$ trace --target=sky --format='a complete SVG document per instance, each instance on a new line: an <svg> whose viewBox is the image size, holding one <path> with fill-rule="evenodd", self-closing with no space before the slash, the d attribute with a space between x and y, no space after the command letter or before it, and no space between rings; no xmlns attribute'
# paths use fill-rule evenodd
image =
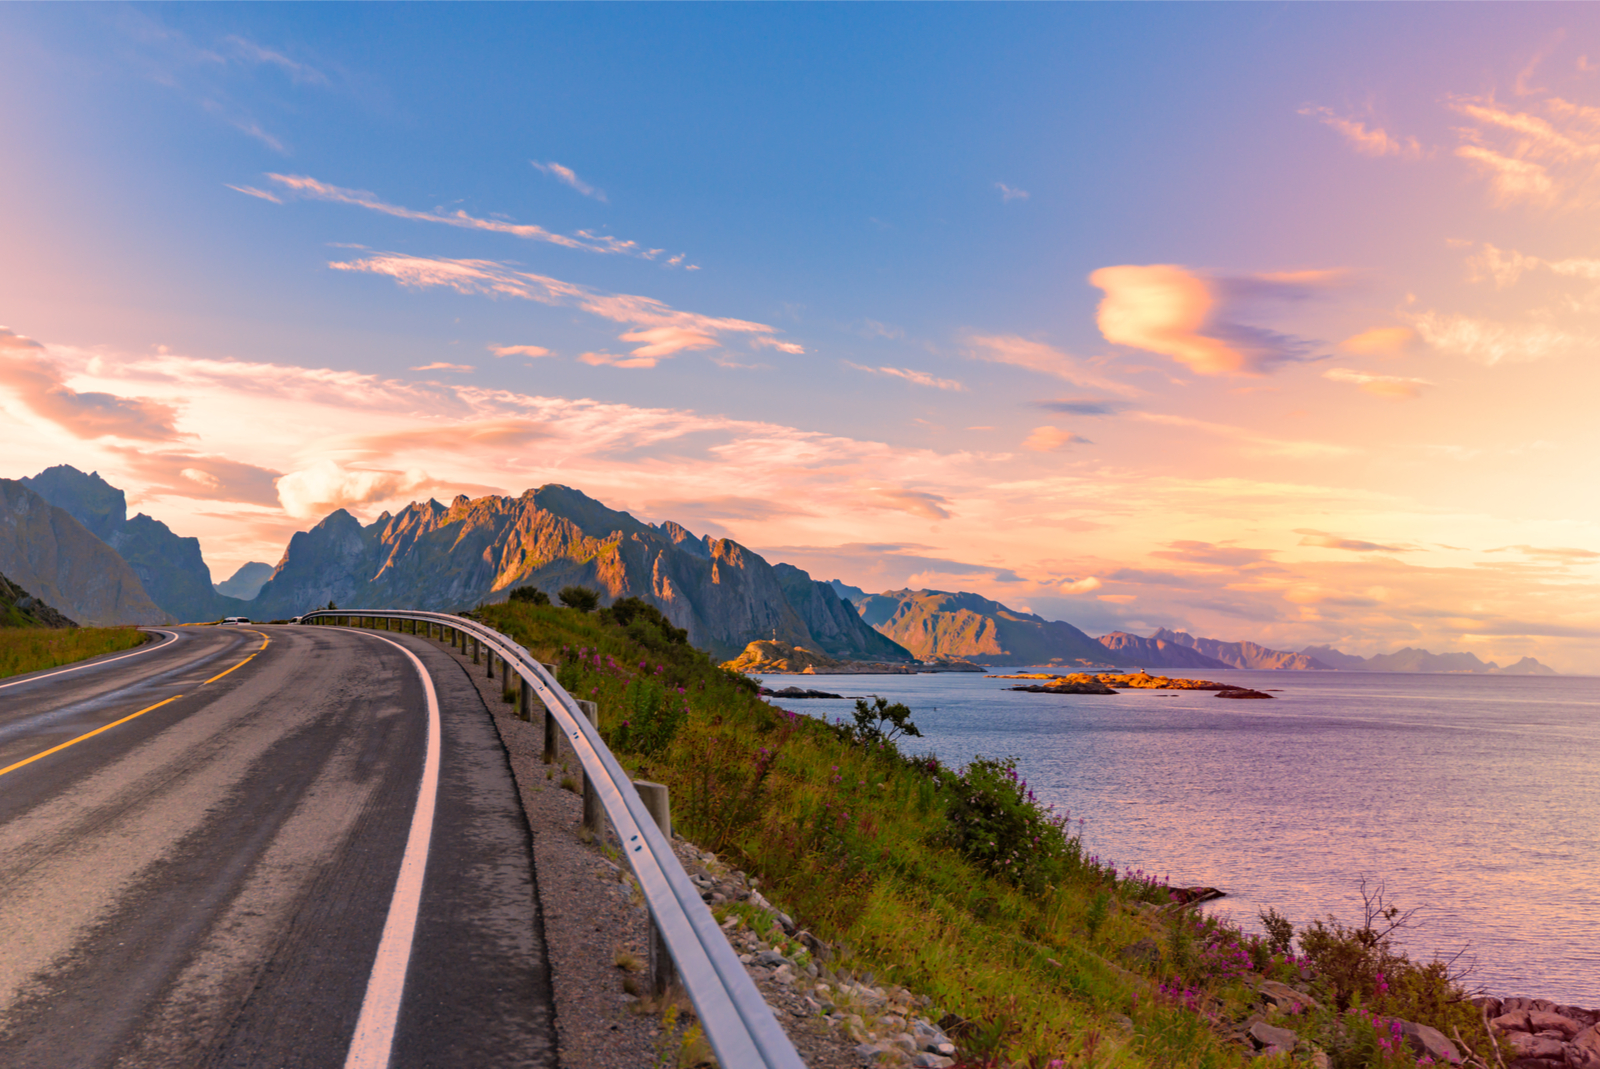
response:
<svg viewBox="0 0 1600 1069"><path fill-rule="evenodd" d="M1325 643L1362 655L1414 646L1600 673L1600 367L1600 10L1588 5L1194 5L0 5L0 478L67 462L127 490L132 506L199 540L218 582L247 560L278 561L289 537L342 506L365 521L409 503L565 484L649 522L671 521L864 589L965 589L1099 633L1167 627L1287 649Z"/></svg>

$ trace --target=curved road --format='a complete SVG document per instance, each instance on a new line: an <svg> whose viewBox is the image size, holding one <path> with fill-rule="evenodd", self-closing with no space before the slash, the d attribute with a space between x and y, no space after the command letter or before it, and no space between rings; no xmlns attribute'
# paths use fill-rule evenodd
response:
<svg viewBox="0 0 1600 1069"><path fill-rule="evenodd" d="M529 832L492 719L460 666L437 646L416 637L319 627L161 628L154 644L75 667L0 680L0 1065L37 1069L105 1067L328 1067L387 1064L399 1067L555 1066L556 1058L547 965L533 879ZM427 830L424 779L430 720L426 689L408 650L426 667L439 701L438 784L414 929L408 942L384 934L408 845L418 863L416 824ZM385 976L400 999L386 1032L380 1010ZM388 965L373 969L382 938ZM364 1039L352 1053L359 1018Z"/></svg>

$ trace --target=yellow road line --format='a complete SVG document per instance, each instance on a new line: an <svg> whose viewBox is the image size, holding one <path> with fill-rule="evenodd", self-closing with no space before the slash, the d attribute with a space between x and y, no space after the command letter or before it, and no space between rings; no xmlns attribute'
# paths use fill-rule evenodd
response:
<svg viewBox="0 0 1600 1069"><path fill-rule="evenodd" d="M242 661L205 681L199 685L203 686L220 678L243 666L253 659L257 654L251 654Z"/></svg>
<svg viewBox="0 0 1600 1069"><path fill-rule="evenodd" d="M15 763L0 769L0 776L69 747L170 703L183 696L176 695L120 719Z"/></svg>
<svg viewBox="0 0 1600 1069"><path fill-rule="evenodd" d="M270 641L269 637L258 631L250 631L263 638L262 645L253 653L237 664L201 683L201 687L214 681L245 665L269 645Z"/></svg>

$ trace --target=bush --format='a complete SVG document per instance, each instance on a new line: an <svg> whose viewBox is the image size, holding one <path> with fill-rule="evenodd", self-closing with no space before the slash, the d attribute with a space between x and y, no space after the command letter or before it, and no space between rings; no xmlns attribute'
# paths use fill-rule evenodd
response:
<svg viewBox="0 0 1600 1069"><path fill-rule="evenodd" d="M881 744L892 747L897 739L904 737L921 737L921 732L911 720L911 711L904 703L889 703L885 698L877 697L870 707L864 699L856 699L853 716L854 722L852 733L856 741L867 744Z"/></svg>
<svg viewBox="0 0 1600 1069"><path fill-rule="evenodd" d="M653 651L660 651L670 646L687 646L688 634L686 629L676 627L657 607L637 597L629 597L618 601L600 613L603 621L621 627L629 637L642 646Z"/></svg>
<svg viewBox="0 0 1600 1069"><path fill-rule="evenodd" d="M573 608L585 613L594 611L598 607L599 601L599 593L585 586L569 585L562 588L558 595L563 605Z"/></svg>
<svg viewBox="0 0 1600 1069"><path fill-rule="evenodd" d="M509 600L515 602L524 602L536 605L550 605L549 595L543 590L533 586L520 586L510 591Z"/></svg>
<svg viewBox="0 0 1600 1069"><path fill-rule="evenodd" d="M1082 862L1079 840L1066 833L1066 817L1057 817L1035 800L1034 794L1016 774L1016 758L997 760L979 757L958 773L940 772L952 794L941 838L983 869L1037 895L1060 881Z"/></svg>

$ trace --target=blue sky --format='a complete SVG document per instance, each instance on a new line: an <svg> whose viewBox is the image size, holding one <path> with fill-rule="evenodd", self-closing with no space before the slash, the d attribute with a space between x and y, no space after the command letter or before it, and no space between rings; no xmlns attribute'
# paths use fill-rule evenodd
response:
<svg viewBox="0 0 1600 1069"><path fill-rule="evenodd" d="M0 386L11 478L60 461L103 470L154 515L201 539L216 572L279 554L288 534L343 506L366 518L414 499L566 482L651 521L671 518L858 586L961 586L1097 630L1172 626L1284 645L1331 641L1370 652L1404 642L1587 664L1600 619L1593 583L1600 515L1567 489L1593 480L1594 153L1600 152L1600 44L1589 8L1535 5L324 5L9 6L0 9L1 342L11 366Z"/></svg>

